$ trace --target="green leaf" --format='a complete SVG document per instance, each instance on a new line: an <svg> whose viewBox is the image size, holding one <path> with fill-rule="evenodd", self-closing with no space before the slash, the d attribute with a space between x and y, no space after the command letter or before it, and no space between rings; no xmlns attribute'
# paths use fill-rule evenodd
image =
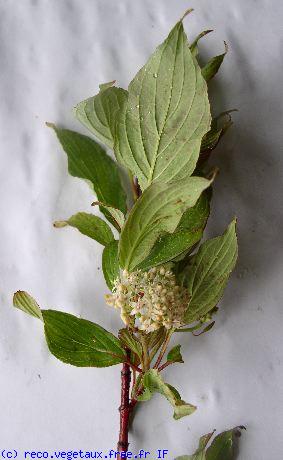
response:
<svg viewBox="0 0 283 460"><path fill-rule="evenodd" d="M125 217L123 213L119 209L115 208L112 207L104 203L97 201L92 203L92 206L99 205L101 209L102 208L105 208L111 215L117 224L116 227L118 230L119 231L121 230L125 222Z"/></svg>
<svg viewBox="0 0 283 460"><path fill-rule="evenodd" d="M211 185L211 181L203 178L195 177L167 184L157 182L151 185L136 202L130 213L122 231L119 246L120 266L131 271L140 265L143 260L147 257L158 238L167 232L173 233L177 227L182 216L187 209L194 206L202 192Z"/></svg>
<svg viewBox="0 0 283 460"><path fill-rule="evenodd" d="M140 264L139 263L138 269L147 270L151 268L167 262L172 260L185 251L190 248L200 240L202 236L202 231L195 232L185 231L177 231L171 234L167 234L159 238L155 244L151 252L147 258Z"/></svg>
<svg viewBox="0 0 283 460"><path fill-rule="evenodd" d="M206 448L210 440L214 434L214 432L205 435L201 437L199 441L199 445L197 451L192 455L186 455L177 457L175 460L231 460L234 458L234 454L235 438L240 436L241 434L240 430L246 427L240 426L224 432L215 437L210 446L206 451Z"/></svg>
<svg viewBox="0 0 283 460"><path fill-rule="evenodd" d="M113 290L115 281L119 276L119 272L118 249L118 241L113 241L104 248L102 256L102 267L104 275L105 280L108 287L111 291Z"/></svg>
<svg viewBox="0 0 283 460"><path fill-rule="evenodd" d="M150 399L151 395L156 392L161 394L166 397L166 398L174 408L174 419L177 420L185 416L190 415L196 410L196 407L181 400L180 396L176 389L170 385L165 383L156 369L151 369L146 372L143 378L143 384L145 388L145 392L138 398L142 401Z"/></svg>
<svg viewBox="0 0 283 460"><path fill-rule="evenodd" d="M114 144L114 138L116 126L117 116L127 98L127 91L121 88L111 86L116 82L111 82L101 85L100 86L100 92L96 95L81 102L75 108L75 116L84 126L97 136L97 138L110 148L113 148Z"/></svg>
<svg viewBox="0 0 283 460"><path fill-rule="evenodd" d="M205 152L208 150L213 150L217 145L220 139L225 133L233 124L232 119L230 113L237 110L233 109L221 113L215 118L212 120L211 127L210 131L203 137L201 147L201 152Z"/></svg>
<svg viewBox="0 0 283 460"><path fill-rule="evenodd" d="M13 299L13 303L14 307L15 307L30 315L42 320L42 314L39 306L35 300L28 293L24 291L18 291L14 294Z"/></svg>
<svg viewBox="0 0 283 460"><path fill-rule="evenodd" d="M137 397L137 400L141 402L145 402L151 399L152 395L151 391L147 388L145 388L142 394Z"/></svg>
<svg viewBox="0 0 283 460"><path fill-rule="evenodd" d="M139 269L144 270L172 260L185 253L197 243L201 239L210 211L210 194L205 191L194 206L186 211L183 215L175 231L171 234L168 233L160 237L156 242L147 258L138 266Z"/></svg>
<svg viewBox="0 0 283 460"><path fill-rule="evenodd" d="M234 429L232 429L222 433L215 437L211 445L207 450L206 455L206 460L232 460L233 456Z"/></svg>
<svg viewBox="0 0 283 460"><path fill-rule="evenodd" d="M224 58L228 51L228 47L226 42L224 41L225 48L225 52L223 54L213 57L202 69L202 74L204 78L207 82L213 78L215 76L219 69L224 59Z"/></svg>
<svg viewBox="0 0 283 460"><path fill-rule="evenodd" d="M236 222L234 219L223 235L209 240L202 244L197 254L191 260L188 266L184 271L185 284L190 293L191 297L185 316L185 322L191 323L201 318L213 309L221 298L229 277L236 263L238 253L236 231Z"/></svg>
<svg viewBox="0 0 283 460"><path fill-rule="evenodd" d="M116 337L97 324L91 322L63 312L52 310L42 310L46 339L50 352L61 361L79 367L106 367L121 363L125 360L126 354L119 341Z"/></svg>
<svg viewBox="0 0 283 460"><path fill-rule="evenodd" d="M171 349L167 355L167 360L168 362L177 363L184 363L180 350L181 349L181 345L177 345Z"/></svg>
<svg viewBox="0 0 283 460"><path fill-rule="evenodd" d="M99 83L99 87L100 91L103 91L109 88L113 87L113 85L114 85L116 81L114 80L112 81L100 84Z"/></svg>
<svg viewBox="0 0 283 460"><path fill-rule="evenodd" d="M207 445L214 433L214 432L205 435L201 437L199 441L199 445L197 451L192 455L187 455L178 457L174 460L206 460L206 454L205 450ZM224 458L221 460L225 460Z"/></svg>
<svg viewBox="0 0 283 460"><path fill-rule="evenodd" d="M196 57L198 54L198 41L203 37L212 32L214 31L212 30L204 30L206 31L202 31L196 38L190 46L190 49L193 56Z"/></svg>
<svg viewBox="0 0 283 460"><path fill-rule="evenodd" d="M68 220L62 221L57 221L53 223L56 228L60 228L68 225L73 227L79 230L83 234L95 240L101 244L105 246L112 242L114 239L113 233L107 223L100 218L94 215L83 212L80 212L70 217Z"/></svg>
<svg viewBox="0 0 283 460"><path fill-rule="evenodd" d="M139 342L132 332L125 328L124 328L119 331L119 338L123 345L124 345L133 352L139 357L140 361L142 361L142 356L143 352L141 343Z"/></svg>
<svg viewBox="0 0 283 460"><path fill-rule="evenodd" d="M191 53L181 20L172 30L167 38L157 49L146 64L137 74L129 86L129 96L123 107L118 120L117 131L114 148L117 160L132 172L137 177L142 190L146 189L152 182L160 181L164 183L187 178L193 173L198 159L202 137L210 128L210 110L206 83L202 76L200 68Z"/></svg>
<svg viewBox="0 0 283 460"><path fill-rule="evenodd" d="M117 164L110 158L99 144L90 138L73 131L57 128L54 124L46 124L54 129L62 146L68 157L68 166L69 172L72 176L84 179L91 183L94 191L96 193L98 200L120 210L125 214L127 209L126 202L126 195L122 186ZM111 215L108 211L103 208L101 210L110 221L115 224Z"/></svg>
<svg viewBox="0 0 283 460"><path fill-rule="evenodd" d="M212 150L215 148L219 141L221 136L222 130L221 128L216 128L212 127L210 131L206 134L202 140L201 148L201 152L203 152L207 150Z"/></svg>

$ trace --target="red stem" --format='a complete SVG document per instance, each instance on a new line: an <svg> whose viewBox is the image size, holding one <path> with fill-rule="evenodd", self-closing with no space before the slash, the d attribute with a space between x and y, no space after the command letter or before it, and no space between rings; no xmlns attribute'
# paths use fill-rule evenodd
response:
<svg viewBox="0 0 283 460"><path fill-rule="evenodd" d="M168 361L162 365L158 368L159 373L160 372L170 365L174 363L172 362Z"/></svg>
<svg viewBox="0 0 283 460"><path fill-rule="evenodd" d="M129 399L130 391L131 373L129 364L124 363L121 373L121 404L119 408L120 414L120 428L118 444L117 446L118 452L128 452L128 441L129 419L131 410L130 400ZM118 456L118 458L119 459L122 457Z"/></svg>
<svg viewBox="0 0 283 460"><path fill-rule="evenodd" d="M127 364L131 367L133 371L140 373L142 373L142 369L132 363L128 361L125 363Z"/></svg>

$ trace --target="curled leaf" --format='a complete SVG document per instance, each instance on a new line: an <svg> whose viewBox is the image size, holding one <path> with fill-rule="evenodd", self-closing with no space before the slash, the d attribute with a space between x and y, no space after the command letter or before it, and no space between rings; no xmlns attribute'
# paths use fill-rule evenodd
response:
<svg viewBox="0 0 283 460"><path fill-rule="evenodd" d="M30 296L27 292L23 291L18 291L14 294L13 299L13 303L14 307L15 307L30 315L42 320L42 314L39 306L33 297Z"/></svg>
<svg viewBox="0 0 283 460"><path fill-rule="evenodd" d="M177 363L184 363L180 350L181 349L181 345L179 344L177 345L171 349L167 355L167 360L168 362Z"/></svg>
<svg viewBox="0 0 283 460"><path fill-rule="evenodd" d="M170 403L174 409L174 413L173 418L177 420L185 416L190 415L196 410L196 407L190 404L183 401L180 396L178 392L175 388L170 385L165 383L159 373L156 369L151 369L145 373L143 379L143 383L145 390L143 394L138 398L141 401L149 400L152 394L156 392L162 394Z"/></svg>
<svg viewBox="0 0 283 460"><path fill-rule="evenodd" d="M204 78L207 82L213 78L215 76L219 69L224 59L224 58L228 51L228 46L226 42L224 40L225 51L223 54L213 57L202 69L202 74Z"/></svg>

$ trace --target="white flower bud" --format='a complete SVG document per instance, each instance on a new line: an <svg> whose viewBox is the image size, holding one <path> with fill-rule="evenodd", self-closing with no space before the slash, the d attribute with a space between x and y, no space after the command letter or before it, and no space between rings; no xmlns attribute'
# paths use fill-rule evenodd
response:
<svg viewBox="0 0 283 460"><path fill-rule="evenodd" d="M105 296L106 303L120 310L121 318L126 325L130 324L148 333L158 329L164 325L168 329L182 325L184 314L189 298L188 291L184 288L176 285L175 275L171 271L162 266L155 269L155 267L144 273L138 270L129 274L127 270L122 271L119 279L115 280L113 293Z"/></svg>

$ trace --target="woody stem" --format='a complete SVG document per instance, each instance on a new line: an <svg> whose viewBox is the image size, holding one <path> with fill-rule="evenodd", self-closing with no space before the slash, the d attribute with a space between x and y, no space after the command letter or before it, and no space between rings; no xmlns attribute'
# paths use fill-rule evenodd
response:
<svg viewBox="0 0 283 460"><path fill-rule="evenodd" d="M129 421L131 411L130 398L130 392L131 372L130 367L128 363L124 363L121 373L121 404L119 408L120 414L120 427L118 444L117 446L118 452L127 452L129 443L128 441ZM119 454L118 459L122 458Z"/></svg>

